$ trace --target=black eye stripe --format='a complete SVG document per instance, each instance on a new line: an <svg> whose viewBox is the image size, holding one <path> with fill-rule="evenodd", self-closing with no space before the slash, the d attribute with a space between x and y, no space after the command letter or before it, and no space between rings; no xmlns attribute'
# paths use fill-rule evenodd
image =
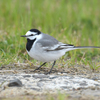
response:
<svg viewBox="0 0 100 100"><path fill-rule="evenodd" d="M33 36L33 34L29 35L32 36Z"/></svg>
<svg viewBox="0 0 100 100"><path fill-rule="evenodd" d="M27 35L30 36L34 36L34 34L30 34L32 35Z"/></svg>
<svg viewBox="0 0 100 100"><path fill-rule="evenodd" d="M26 37L34 36L38 34L30 34L32 35L27 35Z"/></svg>

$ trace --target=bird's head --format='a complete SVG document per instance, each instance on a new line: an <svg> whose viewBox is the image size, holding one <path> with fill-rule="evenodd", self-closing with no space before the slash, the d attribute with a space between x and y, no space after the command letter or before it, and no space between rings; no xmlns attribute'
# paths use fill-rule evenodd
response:
<svg viewBox="0 0 100 100"><path fill-rule="evenodd" d="M38 29L30 29L26 34L21 36L22 37L26 37L28 39L33 40L38 37L41 33Z"/></svg>

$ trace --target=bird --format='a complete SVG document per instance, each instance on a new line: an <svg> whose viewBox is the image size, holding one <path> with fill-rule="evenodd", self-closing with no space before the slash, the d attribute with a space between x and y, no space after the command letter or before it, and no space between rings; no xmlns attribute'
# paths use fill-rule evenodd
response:
<svg viewBox="0 0 100 100"><path fill-rule="evenodd" d="M49 62L53 61L53 64L50 70L47 74L50 74L51 73L53 68L55 64L57 59L58 59L64 55L65 55L66 52L77 49L81 49L92 48L100 48L99 46L75 46L71 44L66 44L58 41L58 40L51 36L47 34L42 33L42 32L37 29L30 29L26 34L21 36L22 37L26 37L27 41L26 46L26 50L29 56L39 61L43 62L43 64L41 65L32 72L34 72L39 69L44 65Z"/></svg>

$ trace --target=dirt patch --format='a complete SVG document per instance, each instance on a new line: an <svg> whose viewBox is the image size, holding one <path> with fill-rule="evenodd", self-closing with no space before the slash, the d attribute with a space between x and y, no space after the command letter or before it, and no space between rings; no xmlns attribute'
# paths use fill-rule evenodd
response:
<svg viewBox="0 0 100 100"><path fill-rule="evenodd" d="M97 84L94 85L96 86L90 86L86 88L80 88L63 91L54 92L53 90L44 92L43 91L42 93L40 88L36 88L36 86L33 90L31 89L20 87L6 87L2 89L1 87L1 91L2 90L0 94L2 93L2 95L1 100L13 100L16 96L16 100L21 100L19 99L24 98L24 100L31 100L36 99L41 100L49 98L54 98L55 100L59 100L56 98L60 98L59 96L59 92L63 95L64 93L64 99L73 100L91 100L99 100L100 98L100 86ZM43 67L39 70L37 70L34 74L33 71L36 67L37 66L30 67L30 65L28 64L19 64L21 65L15 64L8 64L10 65L2 66L0 69L0 75L15 75L22 74L22 73L26 75L26 76L23 77L27 77L26 78L28 82L29 77L27 76L28 74L34 75L36 72L38 75L36 79L41 78L41 74L44 74L44 77L48 79L49 76L52 75L55 77L57 76L59 78L61 76L71 77L73 80L75 77L79 77L92 80L93 81L100 83L100 75L99 70L91 70L88 66L78 65L77 64L72 67L59 68L54 68L51 74L49 75L45 75L45 72L47 72L51 69L47 67ZM80 83L80 85L84 86L87 84L84 82L82 83ZM14 91L19 94L11 95L15 93ZM39 86L42 87L41 84L38 83ZM61 89L67 88L66 86ZM36 92L36 91L40 91L40 92ZM8 94L8 96L6 95L4 94ZM42 79L43 83L45 80L43 81ZM68 83L67 81L66 85ZM79 82L78 80L77 82ZM12 92L9 92L10 91ZM18 92L19 91L21 92Z"/></svg>

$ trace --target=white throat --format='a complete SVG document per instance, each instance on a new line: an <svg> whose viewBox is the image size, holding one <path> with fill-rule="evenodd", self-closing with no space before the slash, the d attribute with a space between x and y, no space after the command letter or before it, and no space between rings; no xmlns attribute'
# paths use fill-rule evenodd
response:
<svg viewBox="0 0 100 100"><path fill-rule="evenodd" d="M40 34L33 37L35 37L34 40L36 37L36 41L40 40L42 38L42 34Z"/></svg>

